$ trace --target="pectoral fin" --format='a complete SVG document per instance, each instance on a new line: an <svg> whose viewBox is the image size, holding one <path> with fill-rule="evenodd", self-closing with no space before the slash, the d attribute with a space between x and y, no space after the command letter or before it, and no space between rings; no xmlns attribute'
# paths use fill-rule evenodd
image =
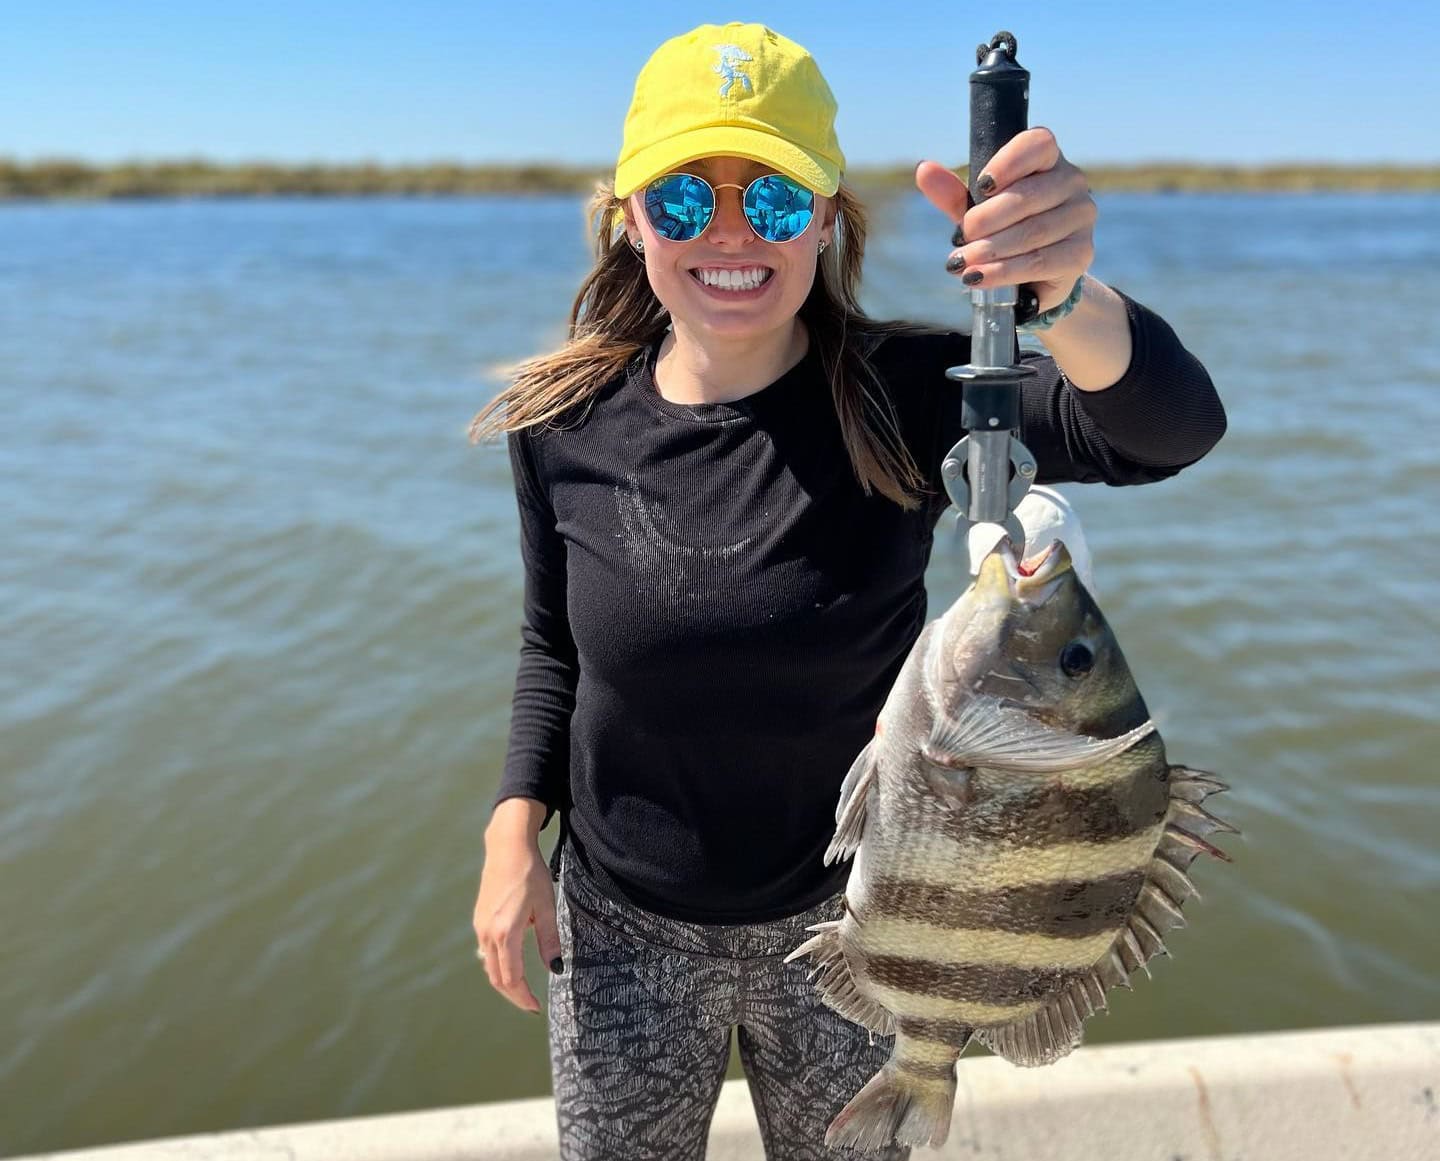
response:
<svg viewBox="0 0 1440 1161"><path fill-rule="evenodd" d="M1100 739L1053 728L1017 708L994 698L978 698L965 704L957 717L936 717L927 745L934 752L946 755L951 765L990 768L1029 773L1052 773L1098 765L1122 753L1155 730L1152 720L1114 738Z"/></svg>
<svg viewBox="0 0 1440 1161"><path fill-rule="evenodd" d="M843 782L836 812L837 828L834 836L824 855L824 863L828 865L853 855L861 840L867 812L867 801L877 773L878 734L862 750L853 763Z"/></svg>

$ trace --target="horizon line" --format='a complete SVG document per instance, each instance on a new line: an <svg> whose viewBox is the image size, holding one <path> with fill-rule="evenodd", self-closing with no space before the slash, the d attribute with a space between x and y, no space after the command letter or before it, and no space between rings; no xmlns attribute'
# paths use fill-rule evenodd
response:
<svg viewBox="0 0 1440 1161"><path fill-rule="evenodd" d="M262 166L293 168L311 167L408 169L441 166L493 169L546 169L565 172L588 173L613 169L614 161L583 162L524 158L503 160L437 155L425 159L399 160L359 156L345 159L319 158L216 157L200 152L160 155L137 154L108 160L71 153L38 153L27 156L0 152L0 165L80 165L91 167L157 166L179 164L203 164L217 167ZM1335 169L1392 169L1413 171L1440 169L1440 157L1428 161L1366 160L1329 160L1313 158L1275 158L1262 161L1241 161L1154 157L1126 160L1095 161L1087 164L1094 169L1187 168L1254 170L1278 168ZM857 162L846 167L845 172L890 171L916 167L923 159ZM965 169L967 162L961 159L948 168Z"/></svg>

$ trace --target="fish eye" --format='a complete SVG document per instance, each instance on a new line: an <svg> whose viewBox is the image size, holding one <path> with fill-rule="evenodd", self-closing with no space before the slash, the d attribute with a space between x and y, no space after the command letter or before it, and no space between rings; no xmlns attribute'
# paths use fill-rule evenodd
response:
<svg viewBox="0 0 1440 1161"><path fill-rule="evenodd" d="M1060 655L1060 667L1067 676L1078 677L1090 672L1094 663L1094 655L1090 648L1081 641L1072 641L1065 646Z"/></svg>

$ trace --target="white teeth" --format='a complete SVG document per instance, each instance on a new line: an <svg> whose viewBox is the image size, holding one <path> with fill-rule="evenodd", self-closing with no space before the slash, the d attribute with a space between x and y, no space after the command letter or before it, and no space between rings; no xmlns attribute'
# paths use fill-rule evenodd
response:
<svg viewBox="0 0 1440 1161"><path fill-rule="evenodd" d="M691 272L704 284L726 290L748 290L753 289L764 283L771 274L769 270L757 267L741 271L700 268Z"/></svg>

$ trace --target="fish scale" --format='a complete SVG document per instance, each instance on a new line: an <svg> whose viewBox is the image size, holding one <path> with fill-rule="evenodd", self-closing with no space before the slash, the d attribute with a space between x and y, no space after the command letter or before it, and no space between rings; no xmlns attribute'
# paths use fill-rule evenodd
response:
<svg viewBox="0 0 1440 1161"><path fill-rule="evenodd" d="M956 1087L955 1062L973 1038L1019 1066L1039 1066L1063 1057L1082 1041L1084 1020L1106 1008L1106 994L1167 950L1164 935L1184 923L1182 904L1197 893L1187 871L1201 852L1229 861L1208 836L1235 828L1209 814L1201 803L1227 786L1211 774L1171 764L1109 626L1058 541L1023 571L1004 541L982 564L976 581L944 615L924 626L880 714L874 738L857 757L843 784L827 863L853 856L842 919L809 929L816 933L786 958L810 957L815 983L826 1004L875 1032L896 1037L891 1059L837 1116L827 1132L826 1145L942 1144L948 1134Z"/></svg>

